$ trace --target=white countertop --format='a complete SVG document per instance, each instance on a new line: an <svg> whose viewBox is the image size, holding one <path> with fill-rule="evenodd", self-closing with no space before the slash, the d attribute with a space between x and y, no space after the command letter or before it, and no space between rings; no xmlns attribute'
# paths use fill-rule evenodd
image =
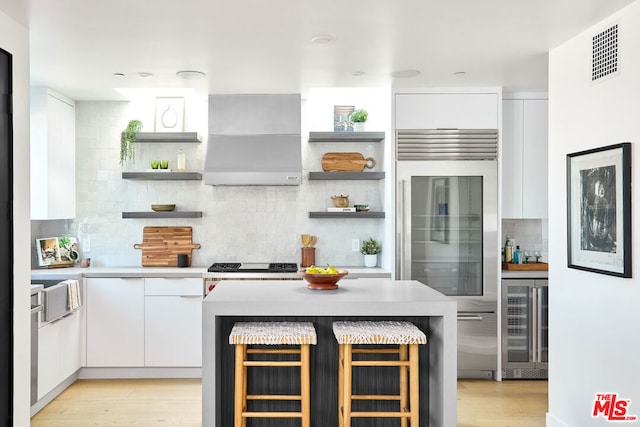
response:
<svg viewBox="0 0 640 427"><path fill-rule="evenodd" d="M167 278L176 277L197 277L208 278L216 276L216 273L211 273L207 271L207 267L186 267L182 268L174 267L90 267L86 268L74 267L69 268L41 269L31 270L31 280L54 280L77 279L84 277L162 277ZM352 267L338 267L341 269L348 269L350 278L367 277L391 277L391 273L380 268ZM262 273L248 273L255 274L256 278L265 275ZM217 273L217 277L220 277L220 273ZM288 274L295 276L295 273ZM248 275L245 272L243 276Z"/></svg>
<svg viewBox="0 0 640 427"><path fill-rule="evenodd" d="M366 316L395 315L440 316L446 313L456 315L457 303L452 299L416 281L397 281L381 278L361 278L352 280L342 280L338 283L339 288L335 290L311 290L306 287L306 281L238 281L228 280L220 282L216 287L204 300L204 305L211 305L212 311L217 315L289 315L326 316L341 315Z"/></svg>

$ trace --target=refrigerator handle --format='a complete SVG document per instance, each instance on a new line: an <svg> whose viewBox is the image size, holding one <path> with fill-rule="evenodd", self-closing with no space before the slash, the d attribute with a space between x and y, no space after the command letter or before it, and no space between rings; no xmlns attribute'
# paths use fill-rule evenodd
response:
<svg viewBox="0 0 640 427"><path fill-rule="evenodd" d="M531 299L531 310L532 316L530 324L529 332L530 336L530 341L532 344L532 362L537 363L538 361L538 341L537 336L540 334L536 330L538 323L538 313L537 306L538 308L537 296L538 296L536 287L531 287L530 291Z"/></svg>
<svg viewBox="0 0 640 427"><path fill-rule="evenodd" d="M404 194L405 180L399 180L398 187L398 195L397 199L398 201L397 212L398 236L397 265L397 272L399 275L398 280L405 280L404 262L405 258L405 249L404 238L405 234L404 225Z"/></svg>
<svg viewBox="0 0 640 427"><path fill-rule="evenodd" d="M543 289L539 287L536 288L537 298L536 304L537 314L537 320L536 333L537 345L536 362L541 363L542 361L542 293Z"/></svg>

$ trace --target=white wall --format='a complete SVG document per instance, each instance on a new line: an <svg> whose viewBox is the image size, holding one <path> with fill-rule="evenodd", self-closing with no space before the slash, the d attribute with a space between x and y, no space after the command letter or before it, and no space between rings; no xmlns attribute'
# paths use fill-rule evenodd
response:
<svg viewBox="0 0 640 427"><path fill-rule="evenodd" d="M550 315L549 411L547 421L549 427L563 426L582 427L609 424L601 417L595 419L591 416L596 392L618 393L620 398L631 399L628 415L640 415L640 340L637 335L640 322L640 266L636 261L640 248L637 230L631 237L634 251L633 279L624 279L567 268L565 161L568 153L628 141L632 142L632 220L635 231L640 227L637 202L640 198L640 85L640 2L635 3L550 52L549 95L550 108L549 145L549 206L560 207L549 211L550 283L549 307ZM591 37L619 22L619 53L620 75L594 85L590 84L591 54Z"/></svg>
<svg viewBox="0 0 640 427"><path fill-rule="evenodd" d="M383 196L385 181L308 181L308 171L321 171L321 156L328 151L360 151L366 156L373 155L379 163L375 170L384 170L392 148L392 140L389 133L391 112L389 89L329 89L323 88L303 94L302 117L303 183L298 187L212 187L197 181L150 181L122 180L122 168L119 164L119 134L130 119L139 118L145 125L142 131L153 131L153 104L145 101L125 102L76 102L77 220L68 225L70 234L78 234L82 248L83 240L89 236L91 252L84 254L92 258L92 266L140 266L142 252L133 248L133 244L142 242L143 227L150 225L192 225L194 242L201 244L203 248L193 251L193 266L209 266L213 261L300 262L300 233L317 235L316 263L320 265L363 266L363 255L351 250L351 239L366 239L371 236L382 241L384 262L390 271L394 255L386 241L394 234L385 235L385 220L373 219L342 220L308 218L308 211L321 211L332 204L330 196L342 194L350 196L350 203L370 203L372 210L393 210L391 199ZM168 159L174 166L178 148L183 147L187 157L187 169L202 171L206 148L207 124L207 101L187 98L185 130L198 132L203 138L203 144L138 144L136 164L126 166L124 170L146 170L151 159ZM387 141L375 144L307 144L309 131L333 131L333 105L355 105L369 111L368 130L387 132ZM203 211L203 219L153 220L121 219L121 211L150 211L150 203L176 203L179 210ZM34 231L39 238L60 230L60 222L37 221ZM392 182L392 174L388 172L387 186Z"/></svg>
<svg viewBox="0 0 640 427"><path fill-rule="evenodd" d="M29 241L23 236L28 236L30 228L29 186L29 62L28 31L0 11L0 47L13 55L13 120L14 142L13 146L14 194L14 305L14 426L29 426L30 331L29 296L30 270Z"/></svg>

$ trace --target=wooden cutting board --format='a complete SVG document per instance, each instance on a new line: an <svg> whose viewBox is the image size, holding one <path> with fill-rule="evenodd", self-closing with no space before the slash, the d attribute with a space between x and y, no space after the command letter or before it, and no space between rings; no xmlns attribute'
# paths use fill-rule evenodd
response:
<svg viewBox="0 0 640 427"><path fill-rule="evenodd" d="M331 152L329 153L325 153L322 159L322 170L328 172L359 172L363 171L365 167L370 168L375 167L376 163L372 157L366 158L360 153L354 152Z"/></svg>
<svg viewBox="0 0 640 427"><path fill-rule="evenodd" d="M516 264L502 262L502 270L519 271L548 271L548 263L540 262L538 263L532 262L524 264Z"/></svg>
<svg viewBox="0 0 640 427"><path fill-rule="evenodd" d="M199 249L201 245L192 243L192 227L180 226L164 226L158 227L146 226L143 230L143 243L133 245L137 249L142 249L142 266L155 267L177 267L177 254L188 254L188 265L191 265L192 254L192 249Z"/></svg>

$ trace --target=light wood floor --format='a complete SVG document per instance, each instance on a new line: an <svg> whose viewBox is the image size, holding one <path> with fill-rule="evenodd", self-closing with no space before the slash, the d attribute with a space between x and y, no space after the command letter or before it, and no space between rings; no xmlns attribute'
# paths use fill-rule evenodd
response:
<svg viewBox="0 0 640 427"><path fill-rule="evenodd" d="M79 380L31 419L31 427L85 427L94 426L201 427L201 381L197 379L160 379L156 380ZM547 408L547 381L518 381L512 380L500 382L484 380L459 380L458 385L458 427L544 427Z"/></svg>

